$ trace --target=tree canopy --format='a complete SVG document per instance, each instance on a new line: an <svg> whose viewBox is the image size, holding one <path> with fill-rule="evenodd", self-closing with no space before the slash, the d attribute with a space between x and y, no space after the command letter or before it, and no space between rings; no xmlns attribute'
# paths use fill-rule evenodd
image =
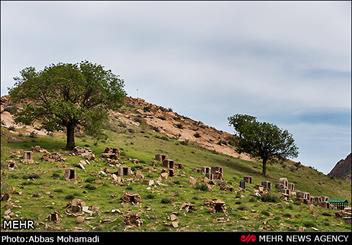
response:
<svg viewBox="0 0 352 245"><path fill-rule="evenodd" d="M228 118L229 125L234 127L235 130L239 139L238 148L239 151L248 153L254 157L261 157L263 165L262 171L262 175L266 177L266 164L269 159L274 158L285 159L289 157L298 157L298 148L295 144L293 137L287 130L283 130L273 124L265 122L258 122L255 117L243 114L237 114Z"/></svg>
<svg viewBox="0 0 352 245"><path fill-rule="evenodd" d="M108 109L117 109L122 105L123 99L126 95L124 88L124 81L101 65L85 61L76 64L64 63L53 64L44 68L43 70L38 71L33 67L27 67L20 72L20 76L14 78L16 82L14 86L8 90L13 102L19 102L23 104L23 108L15 114L15 121L30 124L36 121L40 121L42 127L50 131L66 129L67 137L66 149L73 149L75 145L74 138L74 134L75 128L79 125L84 127L86 131L96 136L101 132L102 124L107 117Z"/></svg>

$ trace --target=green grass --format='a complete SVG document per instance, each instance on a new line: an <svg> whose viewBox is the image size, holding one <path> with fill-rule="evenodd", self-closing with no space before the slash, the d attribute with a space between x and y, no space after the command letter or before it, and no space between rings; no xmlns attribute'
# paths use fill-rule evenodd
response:
<svg viewBox="0 0 352 245"><path fill-rule="evenodd" d="M64 168L72 167L82 159L78 156L71 156L64 150L65 142L64 136L42 136L34 138L22 136L13 136L6 130L2 129L1 145L2 179L2 190L13 188L20 194L11 194L11 202L18 206L11 210L21 218L34 219L39 230L58 229L64 231L72 231L78 226L87 231L99 230L104 231L123 231L125 227L123 223L123 213L129 211L140 213L143 220L143 225L131 229L137 231L253 231L257 230L278 231L296 231L303 226L307 232L316 228L322 231L347 231L352 229L340 219L336 219L333 210L296 204L293 200L288 201L264 202L252 196L254 185L265 179L260 176L261 166L259 162L250 162L205 150L193 144L180 144L177 140L168 138L147 128L134 128L130 131L116 126L113 131L108 131L109 139L104 143L94 144L94 140L88 137L75 138L78 146L89 145L98 158L83 169L75 168L77 176L76 181L66 181L63 177ZM269 164L267 171L269 175L266 179L275 183L281 177L287 177L298 189L310 192L314 195L326 195L332 198L344 198L351 200L351 188L348 182L331 179L310 168L303 166L297 170L291 171L293 164L287 162L285 166L278 164ZM106 146L121 148L123 164L142 170L146 180L125 181L122 185L114 184L111 178L98 175L105 168L112 171L117 171L99 158ZM218 186L207 192L201 187L191 187L188 182L189 175L201 179L201 174L192 172L192 168L204 166L224 166L224 178L236 188L234 192L221 191ZM8 159L11 151L28 150L37 144L51 151L58 151L68 159L64 162L46 162L40 160L42 153L34 153L35 164L28 165L18 162L18 167L12 171L7 170L4 161ZM161 163L153 163L154 153L164 153L174 160L184 164L185 169L176 171L176 176L163 180L164 185L148 188L148 179L158 179L161 169ZM81 224L76 224L74 218L65 214L66 204L74 198L83 199L88 206L96 206L100 208L99 214ZM216 198L226 201L227 215L221 213L210 213L208 207L204 206L204 200ZM122 203L120 199L125 192L139 193L143 200L138 204ZM239 181L244 175L253 175L254 184L246 185L246 189L236 197ZM49 213L58 211L63 219L60 224L47 223L45 219ZM177 229L164 225L168 222L168 216L174 212L178 212L179 228ZM197 211L186 213L179 209L183 202L192 202L195 206ZM4 214L6 202L1 202L1 218ZM139 164L133 164L129 158L141 160ZM145 170L154 166L158 170L154 172ZM225 217L226 222L220 223L216 219ZM119 209L121 213L111 213L112 209ZM109 219L110 223L100 222ZM278 194L274 188L274 196ZM46 229L45 224L49 225Z"/></svg>

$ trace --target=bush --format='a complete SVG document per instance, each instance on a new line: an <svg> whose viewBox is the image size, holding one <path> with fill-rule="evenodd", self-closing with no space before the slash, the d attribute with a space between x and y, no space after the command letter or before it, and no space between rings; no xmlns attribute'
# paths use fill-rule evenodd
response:
<svg viewBox="0 0 352 245"><path fill-rule="evenodd" d="M32 131L29 136L31 138L37 138L38 137L38 133L37 133L34 131Z"/></svg>
<svg viewBox="0 0 352 245"><path fill-rule="evenodd" d="M200 132L196 132L194 135L195 138L200 138L202 136L198 133Z"/></svg>
<svg viewBox="0 0 352 245"><path fill-rule="evenodd" d="M285 213L284 212L283 217L290 218L294 217L293 216L293 215L289 213Z"/></svg>
<svg viewBox="0 0 352 245"><path fill-rule="evenodd" d="M65 196L66 201L67 200L71 200L75 198L75 195L73 194L69 194Z"/></svg>
<svg viewBox="0 0 352 245"><path fill-rule="evenodd" d="M267 195L263 195L261 198L262 201L265 202L271 202L275 203L279 201L279 198L277 196L270 194L265 194Z"/></svg>
<svg viewBox="0 0 352 245"><path fill-rule="evenodd" d="M183 129L183 125L180 123L178 123L174 125L175 127L179 129Z"/></svg>
<svg viewBox="0 0 352 245"><path fill-rule="evenodd" d="M150 112L151 110L152 109L148 106L147 106L143 108L143 111L146 112Z"/></svg>
<svg viewBox="0 0 352 245"><path fill-rule="evenodd" d="M197 189L203 191L209 191L208 186L204 183L197 183L195 187Z"/></svg>
<svg viewBox="0 0 352 245"><path fill-rule="evenodd" d="M83 187L89 190L94 190L97 188L95 186L91 184L88 184Z"/></svg>
<svg viewBox="0 0 352 245"><path fill-rule="evenodd" d="M248 210L248 207L243 205L242 205L237 208L237 209L242 211L247 210Z"/></svg>
<svg viewBox="0 0 352 245"><path fill-rule="evenodd" d="M173 201L169 198L163 198L162 200L161 198L161 203L164 204L168 204L172 202Z"/></svg>
<svg viewBox="0 0 352 245"><path fill-rule="evenodd" d="M258 200L256 198L252 197L249 199L249 202L256 202Z"/></svg>
<svg viewBox="0 0 352 245"><path fill-rule="evenodd" d="M178 180L177 180L173 182L174 184L179 185L180 185L180 181Z"/></svg>
<svg viewBox="0 0 352 245"><path fill-rule="evenodd" d="M315 223L314 222L310 220L307 220L303 222L303 225L306 227L314 227Z"/></svg>
<svg viewBox="0 0 352 245"><path fill-rule="evenodd" d="M154 199L155 197L155 195L150 193L146 195L146 199Z"/></svg>
<svg viewBox="0 0 352 245"><path fill-rule="evenodd" d="M35 173L33 173L28 175L23 175L23 177L21 178L26 179L37 179L41 177L37 174Z"/></svg>
<svg viewBox="0 0 352 245"><path fill-rule="evenodd" d="M85 182L90 183L96 182L94 181L96 180L95 177L89 177L85 179Z"/></svg>
<svg viewBox="0 0 352 245"><path fill-rule="evenodd" d="M51 177L55 179L58 179L62 176L58 173L53 173Z"/></svg>
<svg viewBox="0 0 352 245"><path fill-rule="evenodd" d="M262 209L261 214L266 216L270 216L270 213L268 211L264 210L263 211Z"/></svg>

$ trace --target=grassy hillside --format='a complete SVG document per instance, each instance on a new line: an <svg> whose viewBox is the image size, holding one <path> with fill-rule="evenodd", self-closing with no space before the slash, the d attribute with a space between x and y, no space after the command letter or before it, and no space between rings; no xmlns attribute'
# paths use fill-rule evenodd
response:
<svg viewBox="0 0 352 245"><path fill-rule="evenodd" d="M85 136L76 139L77 145L90 147L98 158L84 169L76 168L78 178L74 181L66 181L63 177L64 168L72 166L83 158L76 156L71 156L64 150L65 142L64 135L34 137L24 136L11 136L7 129L2 129L1 145L2 183L2 192L15 187L15 194L11 194L11 201L1 201L1 219L9 207L18 217L35 219L39 230L88 230L121 231L126 228L123 222L123 214L128 211L140 213L143 221L143 226L130 228L130 230L155 231L224 231L246 230L295 231L304 226L306 231L312 230L331 231L346 231L352 228L341 220L334 217L335 210L301 204L294 201L263 202L259 199L252 196L255 184L259 184L264 179L260 176L261 168L260 163L246 161L206 150L192 144L186 144L166 137L144 126L131 128L114 125L113 130L107 131L109 138L103 143L94 144L94 140ZM286 177L295 184L297 189L309 192L313 195L326 195L332 198L345 198L351 201L351 186L348 182L332 179L310 168L288 162L283 164L269 164L267 179L275 184L280 177ZM99 157L106 147L119 147L122 153L122 159L125 165L131 166L133 170L141 169L146 180L125 181L122 185L114 184L110 176L102 176L98 173L105 168L114 170ZM201 179L202 175L191 170L201 166L223 166L225 180L234 187L234 192L221 191L217 185L211 191L205 191L189 186L189 176ZM42 153L34 153L35 164L28 165L18 162L18 167L13 171L8 170L4 160L9 159L10 151L29 150L36 144L52 152L60 152L68 159L64 162L46 162L40 160ZM161 163L154 163L153 158L156 153L166 153L171 159L184 163L185 169L176 171L176 176L163 180L164 185L147 189L149 179L158 179L162 168ZM77 224L74 217L65 215L65 207L71 198L81 198L88 205L98 206L100 210L96 216L88 217L82 224ZM223 200L227 207L227 213L210 213L203 200L215 198ZM142 201L139 205L121 203L120 197L126 192L141 194ZM245 191L238 192L239 180L246 175L254 176L254 184L248 185ZM46 217L54 211L59 211L62 221L58 224L47 222ZM179 209L183 202L192 202L197 210L188 214ZM168 218L174 212L178 216L179 227L175 228L171 227ZM28 180L28 174L37 173L39 178ZM127 159L139 159L140 163L135 164ZM279 195L274 187L273 195ZM120 211L112 212L113 208Z"/></svg>

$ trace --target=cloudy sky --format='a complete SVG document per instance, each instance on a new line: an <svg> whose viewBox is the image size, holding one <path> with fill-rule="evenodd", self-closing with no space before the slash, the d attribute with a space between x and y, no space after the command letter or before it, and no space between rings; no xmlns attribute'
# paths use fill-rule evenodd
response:
<svg viewBox="0 0 352 245"><path fill-rule="evenodd" d="M129 95L142 98L159 105L172 108L179 113L232 133L226 118L234 113L244 113L257 116L258 120L271 122L293 133L300 151L299 161L327 173L339 159L346 157L351 150L351 3L347 2L50 2L1 2L1 95L7 94L7 87L14 85L13 77L18 75L20 70L30 65L40 69L52 63L89 60L103 65L122 77L126 82L126 89Z"/></svg>

